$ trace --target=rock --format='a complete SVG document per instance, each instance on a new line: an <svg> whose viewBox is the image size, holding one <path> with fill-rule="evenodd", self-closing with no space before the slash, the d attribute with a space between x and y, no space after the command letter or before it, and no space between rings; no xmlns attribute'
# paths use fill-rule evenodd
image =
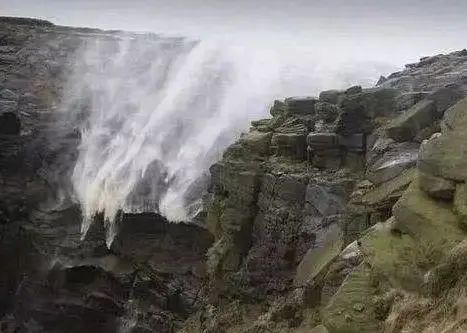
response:
<svg viewBox="0 0 467 333"><path fill-rule="evenodd" d="M322 309L321 314L323 319L323 323L329 328L331 332L351 332L372 333L380 331L381 325L379 321L374 318L374 306L372 302L375 290L371 283L371 272L369 267L364 263L362 263L348 275L342 284L338 292L330 299L328 304ZM362 309L360 312L353 310L353 305L360 302Z"/></svg>
<svg viewBox="0 0 467 333"><path fill-rule="evenodd" d="M18 62L18 59L16 55L4 54L0 54L0 65L9 65L14 64Z"/></svg>
<svg viewBox="0 0 467 333"><path fill-rule="evenodd" d="M440 251L450 248L463 239L465 235L458 227L457 219L451 210L449 204L431 198L419 188L418 181L411 183L408 189L397 203L393 206L393 214L396 221L393 227L403 233L408 234L418 241L430 244L430 246L438 246Z"/></svg>
<svg viewBox="0 0 467 333"><path fill-rule="evenodd" d="M434 134L440 132L440 122L441 121L437 120L430 125L419 131L415 137L412 140L418 143L423 143L423 141L428 139Z"/></svg>
<svg viewBox="0 0 467 333"><path fill-rule="evenodd" d="M282 156L300 160L304 160L306 153L306 134L284 133L275 133L272 135L271 146L271 151L278 156Z"/></svg>
<svg viewBox="0 0 467 333"><path fill-rule="evenodd" d="M361 93L363 89L362 88L361 86L353 86L351 87L346 90L345 89L345 94L350 95Z"/></svg>
<svg viewBox="0 0 467 333"><path fill-rule="evenodd" d="M396 201L400 198L403 193L414 179L416 174L416 168L411 168L403 171L401 174L390 180L381 184L368 192L363 196L362 201L365 205L379 209L387 210L391 208Z"/></svg>
<svg viewBox="0 0 467 333"><path fill-rule="evenodd" d="M385 76L381 75L376 84L376 86L378 86L385 82L387 79Z"/></svg>
<svg viewBox="0 0 467 333"><path fill-rule="evenodd" d="M430 94L427 92L406 92L397 97L396 102L397 108L399 111L403 111L409 109Z"/></svg>
<svg viewBox="0 0 467 333"><path fill-rule="evenodd" d="M315 110L315 105L318 101L318 99L314 97L291 97L285 99L285 105L286 103L288 113L293 114L314 114Z"/></svg>
<svg viewBox="0 0 467 333"><path fill-rule="evenodd" d="M353 305L353 309L358 312L362 312L365 308L364 304L360 303L356 303Z"/></svg>
<svg viewBox="0 0 467 333"><path fill-rule="evenodd" d="M352 134L354 135L344 136L340 136L339 141L340 145L345 148L346 151L362 153L365 151L366 147L366 135L362 133Z"/></svg>
<svg viewBox="0 0 467 333"><path fill-rule="evenodd" d="M18 108L18 104L16 101L6 100L0 100L0 114L9 113L16 113Z"/></svg>
<svg viewBox="0 0 467 333"><path fill-rule="evenodd" d="M257 131L250 131L245 135L241 137L239 141L245 148L249 153L256 154L260 156L269 156L269 149L271 141L272 136L272 132L267 132L265 133Z"/></svg>
<svg viewBox="0 0 467 333"><path fill-rule="evenodd" d="M305 201L317 210L322 216L335 215L340 213L343 211L346 194L343 189L337 186L328 185L324 184L311 184L306 187L306 192Z"/></svg>
<svg viewBox="0 0 467 333"><path fill-rule="evenodd" d="M0 99L15 101L19 100L18 99L18 95L12 91L8 89L4 89L0 91Z"/></svg>
<svg viewBox="0 0 467 333"><path fill-rule="evenodd" d="M270 114L274 117L277 117L286 113L287 109L286 103L283 102L278 100L275 100L273 105L270 110Z"/></svg>
<svg viewBox="0 0 467 333"><path fill-rule="evenodd" d="M308 331L308 333L329 333L329 332L326 327L322 325L319 325L317 326L310 330L312 331ZM305 332L306 331L302 332L305 333Z"/></svg>
<svg viewBox="0 0 467 333"><path fill-rule="evenodd" d="M441 124L441 128L443 133L456 129L461 129L467 127L467 98L460 101L453 106L448 109L445 113Z"/></svg>
<svg viewBox="0 0 467 333"><path fill-rule="evenodd" d="M398 90L392 89L372 88L374 89L366 89L359 93L353 94L346 94L345 98L341 101L339 105L342 110L337 126L337 132L342 135L349 135L357 133L361 133L370 134L375 125L375 118L391 116L397 111L396 99L399 94Z"/></svg>
<svg viewBox="0 0 467 333"><path fill-rule="evenodd" d="M324 102L332 104L338 104L340 101L341 97L344 93L343 91L337 90L326 90L328 91L324 91L319 94L319 100L322 102Z"/></svg>
<svg viewBox="0 0 467 333"><path fill-rule="evenodd" d="M12 135L20 133L20 128L21 124L18 116L17 109L17 102L13 101L0 101L0 134L8 134Z"/></svg>
<svg viewBox="0 0 467 333"><path fill-rule="evenodd" d="M340 228L332 228L326 235L323 242L320 247L313 247L309 249L298 266L294 280L294 284L296 287L310 285L320 282L319 280L323 278L327 271L327 269L331 264L337 258L341 252L343 245Z"/></svg>
<svg viewBox="0 0 467 333"><path fill-rule="evenodd" d="M458 217L460 225L464 230L467 230L467 187L466 183L462 183L457 185L454 197L454 208L453 206L454 211Z"/></svg>
<svg viewBox="0 0 467 333"><path fill-rule="evenodd" d="M451 200L453 198L456 187L456 185L453 181L439 177L434 176L434 175L422 172L419 172L418 180L420 188L424 191L430 196L437 199L447 200Z"/></svg>
<svg viewBox="0 0 467 333"><path fill-rule="evenodd" d="M465 64L465 57L453 52L454 53L443 55L439 55L435 57L430 57L430 60L421 62L407 67L405 70L391 74L381 87L389 87L396 88L408 92L431 92L449 85L454 84L463 83L463 79L467 70Z"/></svg>
<svg viewBox="0 0 467 333"><path fill-rule="evenodd" d="M459 181L465 181L467 178L467 146L463 143L467 142L467 131L453 130L431 139L421 145L418 166L421 171L432 175L450 180Z"/></svg>
<svg viewBox="0 0 467 333"><path fill-rule="evenodd" d="M428 100L423 100L415 105L406 112L392 121L386 128L386 133L388 137L400 142L412 140L420 130L431 125L437 118L436 107L435 102Z"/></svg>
<svg viewBox="0 0 467 333"><path fill-rule="evenodd" d="M324 169L335 170L339 169L342 165L343 161L343 156L341 151L338 147L333 149L324 149L312 150L311 148L310 155L309 159L312 165L320 169Z"/></svg>
<svg viewBox="0 0 467 333"><path fill-rule="evenodd" d="M335 121L339 115L340 109L337 105L329 103L323 102L317 102L315 105L315 109L316 117L321 120L322 120L326 123L331 123Z"/></svg>
<svg viewBox="0 0 467 333"><path fill-rule="evenodd" d="M392 179L400 174L405 170L413 166L417 163L418 153L418 145L409 143L405 143L403 144L395 145L389 150L378 160L374 164L370 166L367 172L367 176L369 180L376 184L380 184Z"/></svg>
<svg viewBox="0 0 467 333"><path fill-rule="evenodd" d="M251 124L252 130L256 130L260 132L269 132L273 130L272 121L271 119L259 119L261 120L252 121Z"/></svg>
<svg viewBox="0 0 467 333"><path fill-rule="evenodd" d="M310 133L307 137L307 142L309 147L310 147L314 150L321 150L337 148L339 145L339 138L337 134L333 133Z"/></svg>
<svg viewBox="0 0 467 333"><path fill-rule="evenodd" d="M437 113L441 116L446 110L455 104L464 97L466 96L465 88L457 84L452 84L445 87L441 88L437 90L433 93L428 96L427 95L427 99L433 101L435 104Z"/></svg>

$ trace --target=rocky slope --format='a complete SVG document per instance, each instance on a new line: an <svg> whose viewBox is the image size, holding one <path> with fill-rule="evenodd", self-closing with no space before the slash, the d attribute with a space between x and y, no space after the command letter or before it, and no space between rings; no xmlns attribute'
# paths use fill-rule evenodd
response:
<svg viewBox="0 0 467 333"><path fill-rule="evenodd" d="M465 237L467 230L466 185L467 171L467 50L425 58L402 71L381 79L374 88L323 91L318 97L295 97L273 103L271 118L254 121L249 132L227 149L221 161L212 166L210 187L205 196L206 215L204 226L170 223L155 214L123 215L112 249L106 249L102 224L95 223L85 240L80 240L80 207L63 198L80 139L75 125L59 115L63 84L80 44L97 39L111 41L141 35L55 26L45 21L0 17L0 223L0 332L321 332L467 332Z"/></svg>

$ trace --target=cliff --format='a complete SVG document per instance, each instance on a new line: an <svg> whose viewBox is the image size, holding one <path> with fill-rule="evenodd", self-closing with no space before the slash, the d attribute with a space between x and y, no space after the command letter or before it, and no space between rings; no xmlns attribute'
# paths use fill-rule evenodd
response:
<svg viewBox="0 0 467 333"><path fill-rule="evenodd" d="M365 89L355 86L343 91L323 91L318 97L290 98L275 102L270 111L272 118L254 121L250 130L226 151L222 160L211 168L211 185L208 200L207 226L216 239L209 251L207 263L211 284L207 291L208 302L201 314L201 319L194 317L185 332L458 332L465 331L465 263L463 257L465 233L464 189L466 156L464 119L467 113L467 54L466 50L450 54L424 58L417 64L407 65L405 70L381 79L375 88Z"/></svg>
<svg viewBox="0 0 467 333"><path fill-rule="evenodd" d="M77 204L61 198L77 156L80 137L75 124L59 115L64 82L79 47L92 38L111 42L123 38L143 38L150 44L150 37L115 31L61 27L42 20L0 18L0 226L0 323L2 332L285 332L463 332L467 330L465 238L467 230L467 147L467 51L425 58L379 81L377 86L367 89L356 86L343 90L325 90L316 97L292 97L272 104L271 118L253 121L250 130L226 150L221 160L210 168L211 180L205 199L206 215L202 225L170 223L157 214L123 214L111 249L106 248L103 221L98 217L84 240L80 239L81 212Z"/></svg>

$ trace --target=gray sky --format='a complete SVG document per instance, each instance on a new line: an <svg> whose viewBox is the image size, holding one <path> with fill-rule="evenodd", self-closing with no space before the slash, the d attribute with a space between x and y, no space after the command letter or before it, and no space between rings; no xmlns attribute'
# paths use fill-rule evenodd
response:
<svg viewBox="0 0 467 333"><path fill-rule="evenodd" d="M222 38L233 42L275 48L280 53L302 54L312 53L318 57L329 59L348 59L370 60L401 65L405 63L415 61L422 56L460 49L467 47L467 0L239 0L47 0L0 0L0 15L29 16L44 18L62 25L87 26L111 29L118 29L198 36L202 38Z"/></svg>

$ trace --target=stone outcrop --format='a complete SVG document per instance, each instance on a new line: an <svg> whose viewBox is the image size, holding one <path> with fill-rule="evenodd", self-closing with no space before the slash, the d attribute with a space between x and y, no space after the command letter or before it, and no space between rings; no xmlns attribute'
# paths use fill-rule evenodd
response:
<svg viewBox="0 0 467 333"><path fill-rule="evenodd" d="M319 97L297 97L275 102L271 110L272 119L253 122L251 131L228 149L218 166L231 171L234 164L238 174L252 172L255 176L254 187L238 179L236 189L229 182L239 176L233 175L223 180L213 173L212 182L223 191L212 191L207 205L213 210L223 209L213 222L217 242L211 251L226 238L230 239L228 249L235 254L234 264L226 267L208 259L214 285L205 292L211 296L201 314L210 316L209 327L193 318L186 324L196 327L185 332L216 332L227 326L233 331L303 332L307 331L348 332L377 332L385 330L402 296L411 293L426 296L425 280L427 275L465 236L465 171L463 146L465 129L462 118L467 112L464 99L467 91L462 75L452 76L431 73L444 67L466 74L467 53L458 52L448 55L422 60L420 64L408 66L405 71L390 76L375 88L352 87L344 91L332 90L322 92ZM249 304L263 304L249 313L234 318L223 309L247 309ZM230 203L235 196L248 198L235 206ZM248 140L257 142L259 150L249 148ZM284 133L294 136L285 141ZM234 223L241 221L241 227Z"/></svg>

